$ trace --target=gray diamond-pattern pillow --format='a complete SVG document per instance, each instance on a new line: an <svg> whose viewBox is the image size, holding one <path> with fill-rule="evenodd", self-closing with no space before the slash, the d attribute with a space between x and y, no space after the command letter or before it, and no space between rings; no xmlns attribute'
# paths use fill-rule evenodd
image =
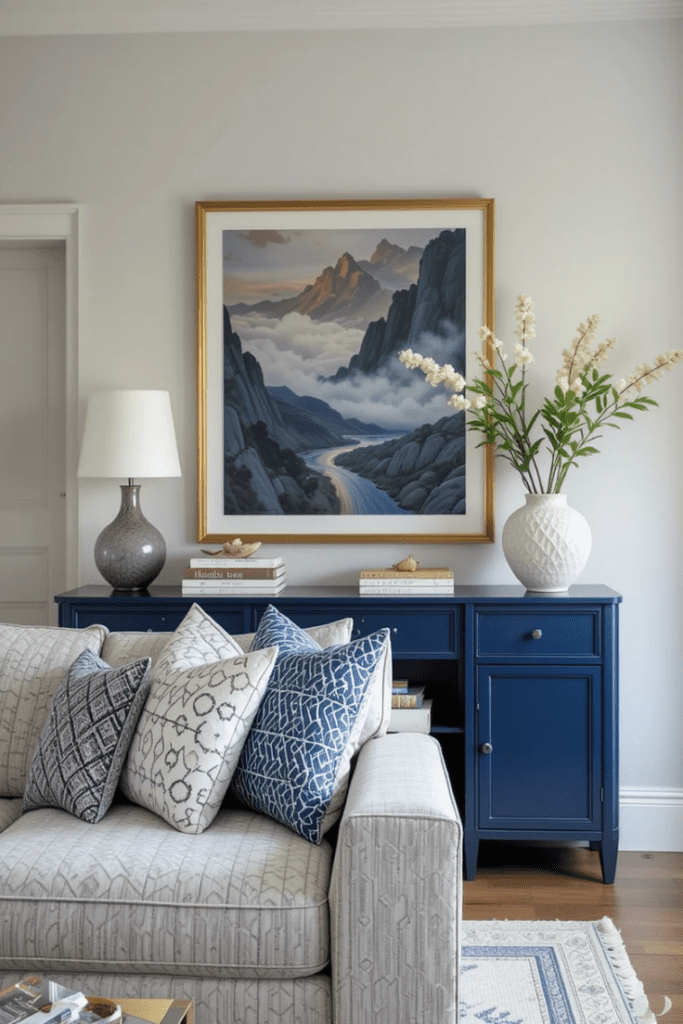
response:
<svg viewBox="0 0 683 1024"><path fill-rule="evenodd" d="M95 823L103 817L112 802L123 763L139 716L149 691L151 658L145 658L114 669L93 653L86 650L74 662L67 672L57 690L30 769L24 796L24 811L47 806L60 808L88 822Z"/></svg>

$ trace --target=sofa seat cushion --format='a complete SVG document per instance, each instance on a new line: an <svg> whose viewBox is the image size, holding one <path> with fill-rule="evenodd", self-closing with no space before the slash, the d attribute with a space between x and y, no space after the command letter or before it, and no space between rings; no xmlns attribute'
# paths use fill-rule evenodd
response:
<svg viewBox="0 0 683 1024"><path fill-rule="evenodd" d="M20 817L23 811L23 799L18 799L0 798L0 834Z"/></svg>
<svg viewBox="0 0 683 1024"><path fill-rule="evenodd" d="M57 809L47 808L26 813L3 833L0 879L0 970L83 971L129 972L228 978L289 978L318 973L329 958L328 891L333 851L327 841L316 847L270 818L245 810L221 810L208 830L198 835L180 833L146 808L118 803L94 826Z"/></svg>

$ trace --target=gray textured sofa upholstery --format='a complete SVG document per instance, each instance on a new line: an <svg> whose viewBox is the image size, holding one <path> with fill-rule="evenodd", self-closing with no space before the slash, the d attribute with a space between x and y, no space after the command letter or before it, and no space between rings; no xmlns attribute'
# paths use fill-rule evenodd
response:
<svg viewBox="0 0 683 1024"><path fill-rule="evenodd" d="M57 684L65 668L84 646L106 653L107 629L68 630L66 649L47 672L17 669L31 660L31 633L22 633L22 643L0 651L0 987L31 970L88 992L111 996L192 998L198 1024L269 1024L282 1021L303 1024L455 1024L461 912L461 826L437 741L418 734L389 734L365 741L355 763L341 821L317 846L271 818L236 805L224 806L208 829L197 836L181 833L148 809L119 798L95 825L49 806L22 813L22 787ZM164 636L132 636L136 649L159 653Z"/></svg>

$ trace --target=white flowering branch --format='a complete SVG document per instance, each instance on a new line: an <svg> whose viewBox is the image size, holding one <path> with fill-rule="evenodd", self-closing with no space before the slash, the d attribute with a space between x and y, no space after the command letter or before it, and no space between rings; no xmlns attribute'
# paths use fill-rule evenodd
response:
<svg viewBox="0 0 683 1024"><path fill-rule="evenodd" d="M533 303L529 296L519 295L515 307L517 325L514 363L508 368L503 344L486 326L480 329L480 338L492 354L492 361L477 351L474 355L484 372L484 378L474 378L470 384L449 363L443 366L408 349L399 352L399 358L408 368L421 369L431 386L443 385L451 394L449 404L457 410L469 413L468 427L484 435L480 445L493 444L496 454L510 462L520 474L527 491L534 493L560 493L569 469L579 458L598 453L592 443L602 436L598 431L605 425L618 429L620 424L614 420L633 419L632 411L645 411L658 403L640 392L683 358L683 350L675 349L658 356L653 365L640 363L629 376L613 383L611 374L600 374L598 368L617 344L613 337L591 348L600 323L599 315L593 315L580 325L570 346L564 352L553 395L528 418L526 406L526 370L535 360L527 344L536 336ZM536 459L544 442L551 459L545 482ZM538 422L542 433L533 440L531 434ZM475 398L464 397L465 390Z"/></svg>

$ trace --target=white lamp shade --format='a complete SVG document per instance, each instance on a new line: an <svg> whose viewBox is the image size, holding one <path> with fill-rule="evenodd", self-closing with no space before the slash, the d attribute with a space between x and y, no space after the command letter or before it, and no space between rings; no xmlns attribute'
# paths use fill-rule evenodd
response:
<svg viewBox="0 0 683 1024"><path fill-rule="evenodd" d="M181 476L172 412L169 393L165 391L141 390L106 390L93 393L89 398L78 471L78 477L124 478L167 477Z"/></svg>

